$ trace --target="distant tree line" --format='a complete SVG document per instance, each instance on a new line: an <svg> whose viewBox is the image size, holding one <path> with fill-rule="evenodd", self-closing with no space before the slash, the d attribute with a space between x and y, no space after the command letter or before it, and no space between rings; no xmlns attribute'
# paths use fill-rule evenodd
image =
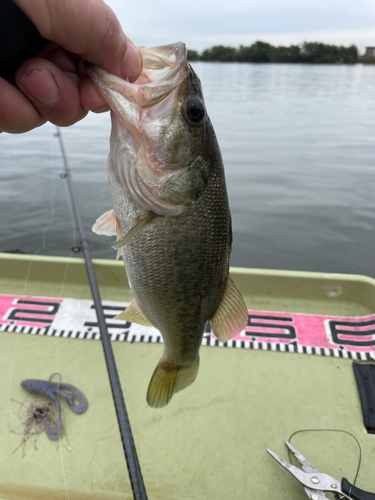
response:
<svg viewBox="0 0 375 500"><path fill-rule="evenodd" d="M238 48L220 45L214 46L208 49L204 50L201 54L193 50L188 50L188 61L195 61L241 62L264 63L269 62L278 63L341 63L352 64L357 62L358 56L358 50L356 46L352 45L348 47L332 45L316 42L305 42L301 45L281 46L276 47L268 43L258 41L248 47L242 45Z"/></svg>

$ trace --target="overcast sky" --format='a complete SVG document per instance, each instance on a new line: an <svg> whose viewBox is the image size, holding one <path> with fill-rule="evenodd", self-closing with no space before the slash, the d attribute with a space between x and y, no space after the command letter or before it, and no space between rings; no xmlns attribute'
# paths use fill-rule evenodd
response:
<svg viewBox="0 0 375 500"><path fill-rule="evenodd" d="M200 51L213 45L220 44L235 46L251 44L258 39L277 45L299 44L304 41L320 41L325 43L349 45L356 44L362 53L366 45L375 45L375 0L204 0L191 0L183 2L176 0L142 0L138 1L116 0L106 0L120 20L125 32L138 45L150 46L181 41L185 42L188 48Z"/></svg>

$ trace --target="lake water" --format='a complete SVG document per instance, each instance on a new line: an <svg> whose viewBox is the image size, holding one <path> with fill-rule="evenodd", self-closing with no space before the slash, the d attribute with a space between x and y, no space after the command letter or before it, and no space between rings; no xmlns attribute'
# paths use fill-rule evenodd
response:
<svg viewBox="0 0 375 500"><path fill-rule="evenodd" d="M366 274L375 278L375 66L243 64L194 63L194 67L202 80L208 112L216 130L224 159L233 223L234 241L231 266ZM1 229L0 250L15 250L42 255L78 255L71 250L79 241L66 182L60 175L63 171L63 162L54 126L47 124L41 128L22 135L0 134ZM61 130L93 258L114 258L116 252L110 248L112 239L91 233L91 227L97 217L111 208L106 172L110 121L108 113L101 115L90 114L83 122Z"/></svg>

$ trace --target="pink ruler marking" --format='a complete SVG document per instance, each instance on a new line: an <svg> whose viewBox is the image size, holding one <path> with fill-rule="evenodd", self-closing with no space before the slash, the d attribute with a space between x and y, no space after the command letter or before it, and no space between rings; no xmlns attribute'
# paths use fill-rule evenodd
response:
<svg viewBox="0 0 375 500"><path fill-rule="evenodd" d="M301 346L335 349L340 345L344 346L346 350L360 352L375 352L375 314L361 317L349 317L277 312L261 311L255 311L249 310L249 322L244 331L235 336L233 340L245 340L281 344L285 344L296 341Z"/></svg>
<svg viewBox="0 0 375 500"><path fill-rule="evenodd" d="M18 326L45 327L51 324L56 316L55 311L57 312L58 305L62 303L64 299L60 298L40 297L36 297L20 295L0 295L0 322L3 324L14 324ZM47 321L42 322L37 320L43 319ZM26 301L28 303L22 303L22 301Z"/></svg>

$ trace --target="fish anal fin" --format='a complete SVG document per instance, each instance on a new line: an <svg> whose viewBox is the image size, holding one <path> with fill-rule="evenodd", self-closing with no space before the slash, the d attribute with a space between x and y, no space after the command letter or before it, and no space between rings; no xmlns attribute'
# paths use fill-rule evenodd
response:
<svg viewBox="0 0 375 500"><path fill-rule="evenodd" d="M144 326L153 326L146 317L140 308L138 304L134 298L130 303L130 304L123 312L113 318L136 323L140 324Z"/></svg>
<svg viewBox="0 0 375 500"><path fill-rule="evenodd" d="M199 366L199 355L194 362L187 366L179 366L173 365L165 361L161 360L158 364L151 379L147 393L147 402L150 407L159 408L166 406L169 402L173 395L175 393L187 387L194 382L198 372Z"/></svg>
<svg viewBox="0 0 375 500"><path fill-rule="evenodd" d="M217 338L223 343L231 339L243 330L247 324L248 318L248 312L243 298L230 277L228 277L226 288L222 300L211 318L209 318L213 330Z"/></svg>
<svg viewBox="0 0 375 500"><path fill-rule="evenodd" d="M110 236L116 235L117 229L117 219L113 209L111 209L99 217L96 221L92 228L93 232L99 235L103 235Z"/></svg>

